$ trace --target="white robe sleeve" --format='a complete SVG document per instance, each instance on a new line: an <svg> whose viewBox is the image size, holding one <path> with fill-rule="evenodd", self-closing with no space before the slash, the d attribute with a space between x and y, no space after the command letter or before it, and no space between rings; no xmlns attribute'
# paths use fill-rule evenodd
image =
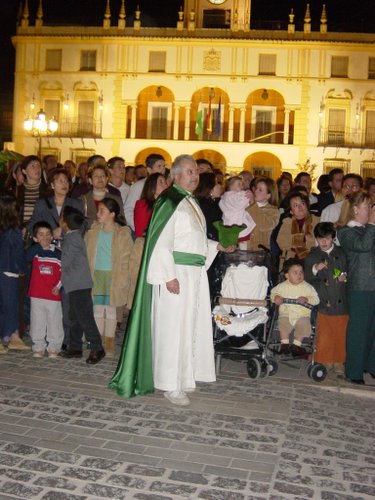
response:
<svg viewBox="0 0 375 500"><path fill-rule="evenodd" d="M175 225L176 211L169 220L158 238L150 259L147 275L147 283L154 285L158 285L163 284L177 277L173 255L175 232Z"/></svg>

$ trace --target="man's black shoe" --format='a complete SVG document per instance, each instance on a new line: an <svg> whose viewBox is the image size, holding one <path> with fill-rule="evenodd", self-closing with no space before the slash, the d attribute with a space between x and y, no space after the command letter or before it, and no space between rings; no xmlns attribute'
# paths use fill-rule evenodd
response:
<svg viewBox="0 0 375 500"><path fill-rule="evenodd" d="M105 356L105 352L103 349L99 351L90 351L89 357L86 359L86 363L89 364L96 364L100 362Z"/></svg>
<svg viewBox="0 0 375 500"><path fill-rule="evenodd" d="M82 351L78 350L70 349L72 348L67 348L66 350L62 351L61 350L59 354L61 357L68 358L82 358Z"/></svg>

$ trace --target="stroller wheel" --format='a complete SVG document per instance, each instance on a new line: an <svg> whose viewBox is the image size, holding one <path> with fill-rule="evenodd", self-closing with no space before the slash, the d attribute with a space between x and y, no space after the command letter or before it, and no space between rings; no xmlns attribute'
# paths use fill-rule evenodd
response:
<svg viewBox="0 0 375 500"><path fill-rule="evenodd" d="M268 372L268 376L274 376L278 371L278 363L274 360L272 359L268 361L268 365L267 368Z"/></svg>
<svg viewBox="0 0 375 500"><path fill-rule="evenodd" d="M314 365L310 362L309 364L308 362L307 369L307 371L306 369L308 377L311 378L311 371Z"/></svg>
<svg viewBox="0 0 375 500"><path fill-rule="evenodd" d="M261 360L261 369L260 378L263 378L267 376L270 369L269 365L268 365L267 361L263 360L262 362Z"/></svg>
<svg viewBox="0 0 375 500"><path fill-rule="evenodd" d="M320 382L324 381L327 375L327 370L325 366L319 363L312 366L310 372L310 377L316 382Z"/></svg>
<svg viewBox="0 0 375 500"><path fill-rule="evenodd" d="M247 369L248 375L250 378L255 380L259 378L261 374L261 365L258 359L254 358L249 358L247 364Z"/></svg>

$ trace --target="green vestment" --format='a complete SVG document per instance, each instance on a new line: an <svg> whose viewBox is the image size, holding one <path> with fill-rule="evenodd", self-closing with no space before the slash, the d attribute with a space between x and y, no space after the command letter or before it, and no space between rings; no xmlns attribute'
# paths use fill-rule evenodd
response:
<svg viewBox="0 0 375 500"><path fill-rule="evenodd" d="M118 394L127 398L137 395L143 395L154 392L152 364L151 314L152 296L152 285L146 281L150 258L160 234L180 203L190 193L175 185L160 195L155 205L147 233L139 275L132 309L130 315L117 369L111 380L109 387L115 389Z"/></svg>

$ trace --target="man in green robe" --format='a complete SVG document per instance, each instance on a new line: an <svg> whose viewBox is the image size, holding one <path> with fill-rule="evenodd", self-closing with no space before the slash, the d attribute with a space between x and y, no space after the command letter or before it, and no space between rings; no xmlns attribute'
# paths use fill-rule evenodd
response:
<svg viewBox="0 0 375 500"><path fill-rule="evenodd" d="M135 297L118 366L110 384L121 395L128 397L150 393L156 388L165 391L166 398L174 404L182 406L190 403L187 393L194 390L196 381L214 382L215 375L210 299L206 270L213 260L218 250L224 250L220 244L207 239L204 215L192 194L198 184L199 176L194 158L188 155L181 155L175 159L171 169L171 175L174 182L172 187L160 195L154 209L147 235ZM234 251L233 246L224 251Z"/></svg>

